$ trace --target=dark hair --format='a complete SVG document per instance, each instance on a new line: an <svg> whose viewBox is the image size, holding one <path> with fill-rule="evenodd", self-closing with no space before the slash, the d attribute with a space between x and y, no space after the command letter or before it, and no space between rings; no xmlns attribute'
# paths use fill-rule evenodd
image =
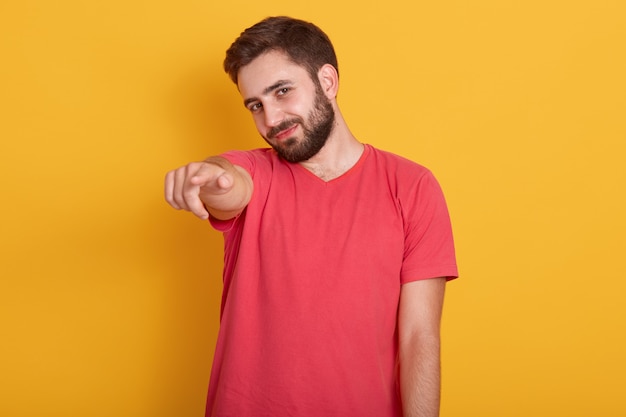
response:
<svg viewBox="0 0 626 417"><path fill-rule="evenodd" d="M280 51L285 53L291 61L306 68L313 80L317 82L317 73L324 64L331 64L338 72L338 65L336 55L330 39L323 31L313 24L305 21L284 16L269 17L243 31L226 52L226 57L224 61L224 69L234 83L238 84L238 73L241 68L247 65L259 56L269 51Z"/></svg>

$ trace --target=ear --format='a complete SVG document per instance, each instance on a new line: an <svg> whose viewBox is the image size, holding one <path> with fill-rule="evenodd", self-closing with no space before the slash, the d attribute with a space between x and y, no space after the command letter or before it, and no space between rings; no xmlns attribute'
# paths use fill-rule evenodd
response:
<svg viewBox="0 0 626 417"><path fill-rule="evenodd" d="M324 64L318 72L318 77L322 90L326 96L330 99L334 99L338 94L339 82L337 70L333 66L329 64Z"/></svg>

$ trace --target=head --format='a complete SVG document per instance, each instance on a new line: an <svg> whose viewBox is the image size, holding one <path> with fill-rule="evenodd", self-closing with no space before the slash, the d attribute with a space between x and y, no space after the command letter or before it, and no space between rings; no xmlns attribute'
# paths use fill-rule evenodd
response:
<svg viewBox="0 0 626 417"><path fill-rule="evenodd" d="M334 86L338 78L336 57L331 43L326 35L313 24L286 17L275 17L266 19L244 31L227 52L224 67L238 87L261 135L283 158L290 162L302 162L316 155L324 146L334 127L335 112L329 96L324 90L328 80Z"/></svg>
<svg viewBox="0 0 626 417"><path fill-rule="evenodd" d="M312 23L284 16L269 17L246 29L235 41L226 52L226 57L224 61L224 68L234 83L238 85L238 76L239 70L261 55L271 51L281 51L294 63L304 67L315 82L317 81L317 73L323 65L330 64L338 71L338 65L336 55L332 44L327 35Z"/></svg>

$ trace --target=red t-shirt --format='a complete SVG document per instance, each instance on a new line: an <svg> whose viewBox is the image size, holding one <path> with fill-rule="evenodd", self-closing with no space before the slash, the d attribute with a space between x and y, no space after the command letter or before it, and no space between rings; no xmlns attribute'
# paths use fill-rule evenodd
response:
<svg viewBox="0 0 626 417"><path fill-rule="evenodd" d="M207 404L207 416L260 417L401 416L397 385L396 364L398 349L396 321L401 285L410 281L438 277L456 278L457 272L449 216L441 189L429 170L408 160L366 145L363 154L355 166L338 178L325 182L298 164L287 163L269 149L226 153L225 157L250 172L254 183L253 197L247 208L238 218L228 221L211 220L214 227L225 233L225 260L221 323L211 376Z"/></svg>

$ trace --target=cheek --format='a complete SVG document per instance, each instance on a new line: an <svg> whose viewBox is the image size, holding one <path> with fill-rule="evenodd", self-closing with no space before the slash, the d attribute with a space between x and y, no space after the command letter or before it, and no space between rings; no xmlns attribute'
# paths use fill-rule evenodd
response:
<svg viewBox="0 0 626 417"><path fill-rule="evenodd" d="M253 121L258 132L265 138L267 135L266 136L267 129L265 125L263 117L259 116L261 115L256 115L251 116L253 117Z"/></svg>
<svg viewBox="0 0 626 417"><path fill-rule="evenodd" d="M283 105L283 111L288 114L300 116L306 115L311 107L311 103L302 99L302 98L298 99L298 97L291 97L290 99L286 100Z"/></svg>

